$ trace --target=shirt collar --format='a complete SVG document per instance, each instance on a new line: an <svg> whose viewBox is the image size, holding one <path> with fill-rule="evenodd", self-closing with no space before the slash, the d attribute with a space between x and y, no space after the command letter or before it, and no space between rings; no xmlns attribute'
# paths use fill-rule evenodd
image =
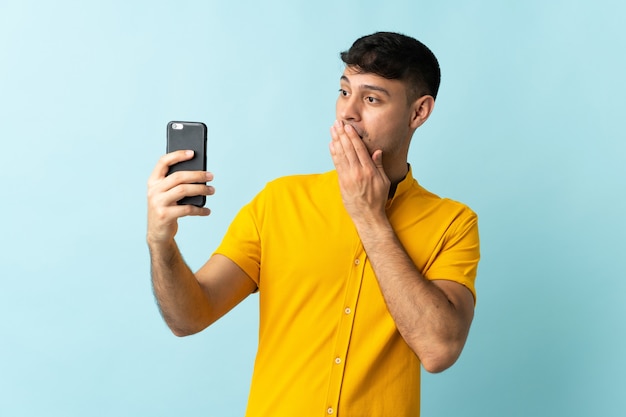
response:
<svg viewBox="0 0 626 417"><path fill-rule="evenodd" d="M412 173L412 168L410 164L406 164L408 165L408 171L404 178L396 185L395 190L390 190L391 197L388 200L386 206L390 207L395 199L399 196L403 194L408 190L409 190L414 182L414 179Z"/></svg>

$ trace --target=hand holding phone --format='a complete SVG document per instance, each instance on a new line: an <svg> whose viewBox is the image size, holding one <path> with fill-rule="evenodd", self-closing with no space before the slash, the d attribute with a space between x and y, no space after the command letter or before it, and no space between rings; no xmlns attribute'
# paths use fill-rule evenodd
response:
<svg viewBox="0 0 626 417"><path fill-rule="evenodd" d="M170 166L167 175L171 174L178 171L206 171L206 159L207 129L205 124L200 122L189 122L173 121L168 123L167 128L167 153L179 150L193 150L194 154L193 158ZM203 207L207 201L204 195L195 196L185 197L177 202L180 205L188 204Z"/></svg>

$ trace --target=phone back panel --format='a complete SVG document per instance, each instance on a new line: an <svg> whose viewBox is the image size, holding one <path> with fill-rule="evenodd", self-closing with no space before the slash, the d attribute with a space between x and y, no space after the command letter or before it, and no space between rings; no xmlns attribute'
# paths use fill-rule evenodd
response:
<svg viewBox="0 0 626 417"><path fill-rule="evenodd" d="M167 128L167 153L179 150L194 150L194 156L192 159L173 165L169 168L167 175L179 171L206 171L206 157L207 129L205 124L200 122L185 122L173 121L168 123ZM204 206L206 202L206 196L193 196L181 199L177 204L192 204L198 206Z"/></svg>

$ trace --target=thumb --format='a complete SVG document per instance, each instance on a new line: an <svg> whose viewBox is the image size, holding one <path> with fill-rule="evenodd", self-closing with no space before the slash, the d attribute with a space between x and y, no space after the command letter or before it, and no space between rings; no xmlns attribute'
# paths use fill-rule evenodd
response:
<svg viewBox="0 0 626 417"><path fill-rule="evenodd" d="M383 154L382 150L376 150L372 155L372 160L376 166L379 170L383 170Z"/></svg>

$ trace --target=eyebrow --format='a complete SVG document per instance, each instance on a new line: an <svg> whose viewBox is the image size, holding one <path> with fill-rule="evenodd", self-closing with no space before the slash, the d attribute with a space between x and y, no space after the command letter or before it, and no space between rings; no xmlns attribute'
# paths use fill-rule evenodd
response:
<svg viewBox="0 0 626 417"><path fill-rule="evenodd" d="M388 90L382 87L374 85L365 84L361 84L358 88L365 90L371 90L380 92L388 96L389 97L391 96ZM340 79L350 84L350 80L344 75L342 75Z"/></svg>

